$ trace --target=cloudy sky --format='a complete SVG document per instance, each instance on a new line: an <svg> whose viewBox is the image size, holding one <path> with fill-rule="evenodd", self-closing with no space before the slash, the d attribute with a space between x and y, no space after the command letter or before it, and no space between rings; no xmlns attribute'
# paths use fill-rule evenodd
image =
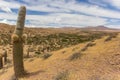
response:
<svg viewBox="0 0 120 80"><path fill-rule="evenodd" d="M36 26L41 27L57 27L70 26L75 27L93 26L104 25L113 28L119 28L120 30L120 0L0 0L0 23L16 24L16 22L18 10L21 5L25 5L27 9L26 22L26 26L30 26L32 27Z"/></svg>

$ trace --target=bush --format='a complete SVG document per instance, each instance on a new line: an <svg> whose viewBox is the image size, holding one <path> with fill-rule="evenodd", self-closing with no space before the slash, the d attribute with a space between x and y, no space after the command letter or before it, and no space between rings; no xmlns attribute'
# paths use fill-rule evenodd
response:
<svg viewBox="0 0 120 80"><path fill-rule="evenodd" d="M46 59L50 57L51 55L52 57L52 54L46 53L45 52L42 56L43 59Z"/></svg>
<svg viewBox="0 0 120 80"><path fill-rule="evenodd" d="M35 54L40 55L38 54L42 54L38 51L35 51Z"/></svg>
<svg viewBox="0 0 120 80"><path fill-rule="evenodd" d="M91 47L97 44L95 43L89 42L91 43L88 43L85 47L80 50L83 51L84 51L88 49L88 47Z"/></svg>
<svg viewBox="0 0 120 80"><path fill-rule="evenodd" d="M75 52L77 53L73 53L69 58L69 60L73 61L72 60L80 59L81 55L81 53L79 52Z"/></svg>
<svg viewBox="0 0 120 80"><path fill-rule="evenodd" d="M110 36L106 38L105 41L106 42L111 40L113 38Z"/></svg>
<svg viewBox="0 0 120 80"><path fill-rule="evenodd" d="M65 71L60 73L56 76L55 80L68 80L68 75L69 75L68 71Z"/></svg>
<svg viewBox="0 0 120 80"><path fill-rule="evenodd" d="M80 50L82 51L86 51L88 47L85 46L85 47Z"/></svg>
<svg viewBox="0 0 120 80"><path fill-rule="evenodd" d="M90 42L90 43L87 44L86 47L91 47L97 44L95 43Z"/></svg>
<svg viewBox="0 0 120 80"><path fill-rule="evenodd" d="M112 40L112 38L116 38L118 34L117 33L113 33L109 35L105 40L105 42Z"/></svg>

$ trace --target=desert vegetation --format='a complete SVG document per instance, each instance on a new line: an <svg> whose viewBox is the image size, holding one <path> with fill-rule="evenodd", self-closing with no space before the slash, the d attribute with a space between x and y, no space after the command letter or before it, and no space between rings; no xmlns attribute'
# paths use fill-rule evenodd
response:
<svg viewBox="0 0 120 80"><path fill-rule="evenodd" d="M31 52L32 51L32 47L36 47L37 50L36 53L44 53L45 50L49 51L53 51L61 49L65 47L69 47L73 45L76 45L77 44L86 42L91 41L98 39L99 39L104 36L110 35L111 37L111 33L113 35L116 35L116 33L112 33L99 32L88 32L90 31L86 32L72 33L68 34L70 33L66 33L62 32L64 33L51 34L45 35L43 36L39 34L32 35L28 35L27 38L26 43L25 41L25 45L28 45L30 49L29 51ZM1 45L9 45L7 44L11 45L11 39L10 34L11 36L10 32L8 36L7 34L1 35ZM30 34L32 34L31 31ZM5 36L7 37L2 37ZM105 41L107 41L106 39ZM80 34L81 33L83 34Z"/></svg>
<svg viewBox="0 0 120 80"><path fill-rule="evenodd" d="M109 34L109 35L105 40L105 42L110 41L112 39L117 37L118 33L113 33L115 34Z"/></svg>

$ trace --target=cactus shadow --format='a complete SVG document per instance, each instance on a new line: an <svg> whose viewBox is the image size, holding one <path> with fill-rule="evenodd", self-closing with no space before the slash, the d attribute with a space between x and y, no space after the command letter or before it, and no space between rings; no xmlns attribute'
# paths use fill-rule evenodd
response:
<svg viewBox="0 0 120 80"><path fill-rule="evenodd" d="M27 73L26 77L37 75L37 74L45 72L44 70L40 70L38 71Z"/></svg>

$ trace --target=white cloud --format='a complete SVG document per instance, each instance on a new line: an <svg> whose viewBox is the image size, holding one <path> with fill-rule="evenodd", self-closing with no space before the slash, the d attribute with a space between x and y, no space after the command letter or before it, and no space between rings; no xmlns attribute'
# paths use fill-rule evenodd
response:
<svg viewBox="0 0 120 80"><path fill-rule="evenodd" d="M12 10L10 8L6 7L0 7L0 9L8 13L12 13Z"/></svg>
<svg viewBox="0 0 120 80"><path fill-rule="evenodd" d="M119 9L120 9L120 0L90 0L88 1L94 4L96 4L101 6L105 6L110 5L115 7Z"/></svg>
<svg viewBox="0 0 120 80"><path fill-rule="evenodd" d="M2 19L4 20L0 20L0 23L4 23L12 25L16 24L15 23L15 21L10 21L6 19Z"/></svg>
<svg viewBox="0 0 120 80"><path fill-rule="evenodd" d="M66 4L66 0L58 0L60 1L56 0L38 0L34 1L28 0L23 0L29 4L30 5L26 5L27 9L30 10L40 11L49 12L65 12L63 13L74 11L72 12L76 11L74 12L80 12L92 15L105 17L116 18L120 18L119 12L115 11L102 8L101 7L87 4L83 4L82 2L82 4L78 3L74 0L69 0ZM0 1L1 2L0 5L4 5L2 4L3 2L5 7L6 6L10 8L19 8L20 5L23 5L19 3L14 1L9 2L3 1L2 2ZM114 2L116 1L114 0L112 0ZM111 0L108 1L110 2ZM59 8L54 8L57 7ZM108 0L106 1L107 2ZM16 5L13 5L14 4ZM51 6L53 7L50 7Z"/></svg>
<svg viewBox="0 0 120 80"><path fill-rule="evenodd" d="M4 19L0 21L0 23L8 23L7 19Z"/></svg>
<svg viewBox="0 0 120 80"><path fill-rule="evenodd" d="M65 13L67 13L72 11L78 13L82 13L80 12L91 15L98 16L113 18L120 18L119 12L117 11L115 11L107 9L101 8L102 7L87 4L83 4L82 2L82 4L78 3L74 0L69 0L66 4L66 0L58 0L60 1L56 0L38 0L34 1L28 0L23 0L29 4L30 5L26 5L27 9L30 10L40 11L49 12L57 12L62 13L60 12ZM0 1L0 5L4 5L2 4L3 2L5 7L6 6L10 8L18 8L21 4L22 6L22 4L11 0L10 2L2 1ZM115 2L115 0L109 0L109 3L111 1ZM14 4L16 5L11 5ZM106 1L107 2L108 0ZM51 6L53 7L50 7Z"/></svg>
<svg viewBox="0 0 120 80"><path fill-rule="evenodd" d="M110 28L113 28L120 29L120 25L104 25L107 26Z"/></svg>
<svg viewBox="0 0 120 80"><path fill-rule="evenodd" d="M120 0L107 0L108 3L117 8L120 9Z"/></svg>
<svg viewBox="0 0 120 80"><path fill-rule="evenodd" d="M52 3L51 5L57 6L62 8L74 11L80 13L78 12L87 14L91 15L104 17L115 18L120 18L119 12L107 9L102 8L98 6L93 5L83 4L71 2L70 3L62 5L60 5ZM68 8L68 6L69 6L69 7Z"/></svg>
<svg viewBox="0 0 120 80"><path fill-rule="evenodd" d="M0 10L4 11L8 13L12 13L11 7L12 8L17 9L21 6L19 5L23 5L17 2L14 2L14 0L8 1L8 2L4 0L0 0Z"/></svg>
<svg viewBox="0 0 120 80"><path fill-rule="evenodd" d="M19 8L20 5L23 5L17 2L14 2L14 0L9 1L1 0L0 1L0 7L4 7L13 8Z"/></svg>
<svg viewBox="0 0 120 80"><path fill-rule="evenodd" d="M53 14L53 17L55 15L57 19L58 18L61 19L57 22L63 24L76 25L83 25L86 26L84 25L90 26L88 25L92 25L96 26L94 25L106 24L107 20L102 18L96 17L87 16L83 15L75 14L58 14L60 13L56 14ZM97 22L96 23L96 21L97 21Z"/></svg>
<svg viewBox="0 0 120 80"><path fill-rule="evenodd" d="M0 19L6 20L4 19L7 19L10 23L10 20L16 20L17 18L17 14L13 13L10 13L13 11L10 9L17 9L21 6L19 5L25 5L27 8L27 10L41 11L45 12L49 12L52 14L44 15L32 15L28 14L26 17L26 20L30 21L27 23L30 23L25 25L39 26L90 26L105 25L109 23L107 18L102 18L100 17L116 18L113 20L113 24L116 19L120 19L120 12L108 9L105 9L101 7L97 6L98 5L99 5L99 2L96 3L97 5L93 5L82 3L77 3L76 0L34 0L21 0L25 2L24 4L16 1L17 0L9 0L9 3L8 1L0 0L0 9L1 9L6 12L10 12L8 13L1 13L0 11ZM115 2L115 0L107 0L105 1L101 0L105 3ZM110 3L116 5L118 4L116 3ZM92 15L93 16L86 16L88 15ZM96 1L94 0L89 0L92 1ZM104 3L103 6L106 6ZM11 22L14 23L15 23L15 21ZM83 13L84 15L82 15ZM87 15L85 15L86 13ZM25 4L26 3L28 4Z"/></svg>
<svg viewBox="0 0 120 80"><path fill-rule="evenodd" d="M55 0L44 0L40 1L42 0L36 0L39 2L35 2L40 4L38 5L34 5L30 6L32 5L28 6L27 4L27 9L32 10L40 11L49 12L53 12L66 13L70 12L83 13L95 16L107 17L112 18L120 18L119 12L120 14L120 12L108 9L105 9L101 7L94 5L85 4L81 3L77 3L75 0L71 0L66 3L66 0L59 0L61 1ZM24 0L28 2L30 0ZM33 3L35 3L34 0ZM33 2L29 3L32 4L32 3ZM103 1L106 2L108 1ZM53 7L50 7L51 6ZM58 8L55 8L56 7Z"/></svg>
<svg viewBox="0 0 120 80"><path fill-rule="evenodd" d="M109 4L105 4L108 3L108 0L88 0L89 2L95 5L102 6L103 7L105 7Z"/></svg>
<svg viewBox="0 0 120 80"><path fill-rule="evenodd" d="M59 13L53 13L55 14L50 14L45 16L43 15L28 15L26 16L26 20L28 20L30 24L31 25L42 26L52 24L57 24L53 26L58 26L56 25L60 26L62 25L63 26L71 25L72 26L87 26L91 25L92 26L103 25L107 23L107 19L96 17L81 15L77 14L73 14ZM1 19L6 20L6 19L9 20L15 20L17 19L17 15L13 14L4 13L0 13Z"/></svg>
<svg viewBox="0 0 120 80"><path fill-rule="evenodd" d="M12 14L8 13L5 13L1 12L0 15L0 19L5 19L16 20L17 18L17 14L11 13Z"/></svg>
<svg viewBox="0 0 120 80"><path fill-rule="evenodd" d="M41 26L52 24L58 24L56 25L52 25L55 26L69 26L67 25L72 26L87 26L91 25L92 26L103 25L107 23L107 19L100 18L98 17L84 16L85 15L72 14L58 13L54 13L56 14L52 14L45 16L41 16L31 15L27 15L27 18L25 19L31 20L30 23L38 25L43 25Z"/></svg>

